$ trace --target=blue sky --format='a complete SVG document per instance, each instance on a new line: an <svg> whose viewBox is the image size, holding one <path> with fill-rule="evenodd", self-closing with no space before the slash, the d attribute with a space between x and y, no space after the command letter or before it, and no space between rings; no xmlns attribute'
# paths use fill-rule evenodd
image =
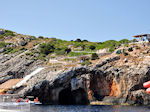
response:
<svg viewBox="0 0 150 112"><path fill-rule="evenodd" d="M0 0L0 28L12 30L19 33L33 35L37 36L54 37L66 40L70 40L78 38L85 39L92 41L103 41L113 39L117 40L125 38L132 39L133 35L144 33L150 33L150 13L149 15L150 7L150 0Z"/></svg>

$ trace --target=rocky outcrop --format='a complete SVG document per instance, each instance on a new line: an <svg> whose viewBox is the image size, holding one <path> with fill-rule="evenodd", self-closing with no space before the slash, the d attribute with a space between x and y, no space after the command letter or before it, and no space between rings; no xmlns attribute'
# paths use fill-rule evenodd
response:
<svg viewBox="0 0 150 112"><path fill-rule="evenodd" d="M15 78L22 78L27 75L29 74L37 68L37 67L42 65L42 61L32 59L34 58L30 56L26 56L25 53L22 53L18 52L14 54L0 54L0 84L10 79Z"/></svg>
<svg viewBox="0 0 150 112"><path fill-rule="evenodd" d="M147 105L150 104L150 103L149 99L150 95L146 94L143 87L143 82L150 80L150 74L149 65L147 61L142 61L142 66L138 64L131 64L130 60L121 66L119 62L121 62L126 59L119 56L115 56L112 58L106 59L93 67L80 67L71 69L62 73L62 72L55 74L55 77L50 77L50 72L45 76L49 76L49 77L45 77L45 80L43 76L40 78L44 80L36 81L36 77L33 77L32 82L33 80L35 81L33 85L28 86L22 93L25 96L31 95L39 98L42 103L55 104L87 104L92 101L100 101L108 103L114 103L121 104L119 103L139 104L143 104Z"/></svg>
<svg viewBox="0 0 150 112"><path fill-rule="evenodd" d="M52 65L45 62L39 59L40 53L38 50L38 46L36 42L31 43L31 45L28 43L33 39L27 37L29 36L23 37L20 35L16 35L11 38L7 38L5 41L14 44L10 44L6 47L16 47L24 48L24 51L20 50L18 52L7 54L3 54L5 49L0 49L0 84L10 79L15 78L22 78L31 73L40 66L44 66L45 69L38 73L30 79L23 89L20 88L10 93L21 94L25 97L30 96L38 97L41 102L47 104L88 104L93 101L100 101L106 103L113 103L118 104L122 103L137 104L143 104L147 105L150 104L149 99L150 95L145 92L145 88L143 88L143 83L150 80L150 65L149 46L141 47L135 47L131 50L125 49L124 46L122 50L124 53L118 55L114 53L108 55L102 56L97 60L89 60L93 63L89 66L83 66L72 68L68 70L62 70L67 68L65 67L59 68L60 71L57 71L54 67L54 70L50 69ZM41 57L48 60L49 55L46 57Z"/></svg>

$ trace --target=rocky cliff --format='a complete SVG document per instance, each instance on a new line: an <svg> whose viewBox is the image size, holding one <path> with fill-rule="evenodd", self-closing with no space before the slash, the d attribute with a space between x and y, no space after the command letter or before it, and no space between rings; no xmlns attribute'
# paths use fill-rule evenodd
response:
<svg viewBox="0 0 150 112"><path fill-rule="evenodd" d="M73 68L67 71L56 73L54 76L50 73L46 75L50 76L45 78L42 73L38 75L42 80L43 81L39 80L37 82L36 77L31 78L33 79L28 82L35 80L34 84L29 86L20 93L22 93L26 96L30 96L31 95L39 98L41 102L51 104L89 104L89 102L96 101L101 101L105 103L110 103L119 104L123 103L136 104L140 104L149 105L150 103L150 95L146 93L143 87L143 83L146 81L150 80L150 64L149 47L144 47L140 44L140 48L136 49L135 45L132 53L128 52L129 56L110 54L112 55L106 56L104 57L91 66L89 67L83 67Z"/></svg>
<svg viewBox="0 0 150 112"><path fill-rule="evenodd" d="M104 53L104 55L96 55L95 60L90 60L88 56L82 60L78 60L79 56L74 56L75 55L81 54L82 51L71 52L72 49L61 48L69 46L75 47L79 44L82 45L83 43L82 49L85 55L85 57L89 53L86 48L89 45L97 45L94 47L100 47L104 46L107 42L102 43L82 42L79 43L71 41L69 42L55 39L43 38L44 37L37 38L30 36L18 34L14 32L6 30L0 30L0 84L1 84L11 79L21 79L27 76L39 67L43 67L44 69L33 76L31 78L27 83L20 88L11 89L5 93L17 94L21 94L25 97L30 96L38 97L41 102L47 104L88 104L94 101L99 101L105 103L122 104L120 103L139 104L150 105L150 95L146 93L143 87L143 83L150 80L150 46L146 43L137 43L125 44L117 46L113 43L113 50L116 49L113 53ZM117 41L108 41L109 44ZM72 56L74 57L70 58L69 56ZM79 62L86 61L83 63ZM72 52L69 54L67 53ZM80 66L85 65L87 66Z"/></svg>

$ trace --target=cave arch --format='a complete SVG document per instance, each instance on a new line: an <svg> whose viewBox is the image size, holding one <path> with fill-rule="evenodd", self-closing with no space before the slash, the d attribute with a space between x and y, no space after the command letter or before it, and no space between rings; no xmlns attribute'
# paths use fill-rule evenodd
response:
<svg viewBox="0 0 150 112"><path fill-rule="evenodd" d="M67 89L63 89L59 94L59 104L62 105L85 105L89 103L88 96L85 90L81 88L77 89L78 90L71 91L71 89L69 88L65 88Z"/></svg>

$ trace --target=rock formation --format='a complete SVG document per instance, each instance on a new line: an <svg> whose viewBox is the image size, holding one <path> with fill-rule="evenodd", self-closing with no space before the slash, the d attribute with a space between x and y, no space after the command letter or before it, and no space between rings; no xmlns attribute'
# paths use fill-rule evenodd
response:
<svg viewBox="0 0 150 112"><path fill-rule="evenodd" d="M39 98L42 103L51 104L87 104L92 101L101 101L107 103L111 103L118 104L122 103L137 104L143 104L147 105L150 104L150 95L146 94L142 85L143 83L144 82L150 80L150 74L149 65L147 61L142 61L142 64L138 65L133 64L131 67L131 63L121 65L120 67L119 62L125 60L119 56L114 56L103 61L93 67L80 67L69 70L62 73L61 72L56 75L52 79L51 77L43 79L42 73L40 77L44 81L38 81L31 86L27 88L23 91L21 92L26 96L31 95ZM127 60L130 61L132 60ZM129 64L130 66L127 65Z"/></svg>
<svg viewBox="0 0 150 112"><path fill-rule="evenodd" d="M119 104L123 103L136 104L142 104L146 105L150 104L150 95L145 92L145 88L143 88L143 83L150 80L150 47L145 43L133 43L126 45L122 45L116 46L112 44L113 49L117 49L112 53L105 53L94 60L88 59L89 66L82 66L81 67L82 63L78 63L77 56L70 58L67 53L64 57L63 54L65 53L62 48L69 47L70 43L72 47L75 47L73 42L72 44L70 42L54 39L56 38L36 38L32 36L18 34L14 32L7 30L0 30L1 39L0 40L0 85L8 80L18 78L23 78L34 71L39 67L44 67L45 69L41 71L32 77L23 88L18 88L14 90L6 92L9 93L21 94L25 97L30 96L38 97L40 101L44 104L88 104L94 101L100 101L106 103L110 103ZM59 58L62 62L55 65L49 61L54 56L55 63L60 61L56 59ZM75 64L70 67L70 65L65 65L70 61L65 61L67 58L75 61L70 62L72 64ZM58 44L55 46L51 45L51 43ZM111 41L108 43L114 42L118 42L116 41ZM46 52L41 52L40 48L41 49ZM60 59L60 53L63 56ZM84 54L89 53L86 51L82 51L86 53ZM100 45L97 43L93 43L93 44ZM84 48L86 44L82 46ZM43 44L41 48L41 43ZM92 43L88 43L91 45ZM74 54L75 52L71 52Z"/></svg>

